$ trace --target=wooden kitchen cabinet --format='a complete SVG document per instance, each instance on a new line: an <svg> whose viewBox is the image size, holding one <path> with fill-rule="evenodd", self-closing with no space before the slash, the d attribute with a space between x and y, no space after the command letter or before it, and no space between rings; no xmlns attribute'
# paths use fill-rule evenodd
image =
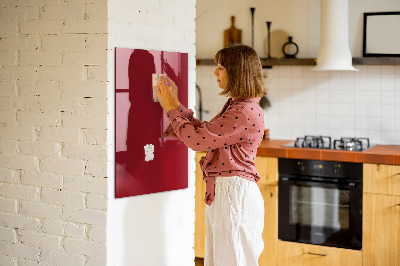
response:
<svg viewBox="0 0 400 266"><path fill-rule="evenodd" d="M265 211L264 218L264 228L263 233L264 249L259 259L259 266L267 266L276 265L276 254L277 232L277 227L278 219L277 221L278 203L278 186L259 185L260 190L262 194L264 201L264 207Z"/></svg>
<svg viewBox="0 0 400 266"><path fill-rule="evenodd" d="M277 185L278 177L278 162L277 158L266 157L262 156L257 156L255 160L257 170L261 177L258 183L261 192L264 199L264 207L265 209L263 238L264 242L264 249L259 259L259 266L276 265L276 260L277 224L277 209L278 199L277 195L278 191ZM205 252L205 205L204 201L205 189L205 183L202 178L203 174L199 166L199 159L207 154L204 152L197 152L195 157L196 163L196 174L195 215L195 257L204 258Z"/></svg>
<svg viewBox="0 0 400 266"><path fill-rule="evenodd" d="M365 163L363 166L363 193L373 193L389 195L400 195L400 166L395 165L373 164L369 164Z"/></svg>
<svg viewBox="0 0 400 266"><path fill-rule="evenodd" d="M322 246L291 242L283 241L277 241L277 266L348 266L362 266L362 253L361 251L346 249Z"/></svg>
<svg viewBox="0 0 400 266"><path fill-rule="evenodd" d="M195 185L196 189L195 196L195 257L204 258L205 254L205 208L204 197L206 190L205 183L203 180L203 174L200 168L199 163L201 157L206 155L206 152L197 152L195 156L196 166L196 176Z"/></svg>
<svg viewBox="0 0 400 266"><path fill-rule="evenodd" d="M373 164L364 164L363 169L364 182L363 187L364 192L363 197L363 265L368 266L381 265L400 266L400 166L393 165Z"/></svg>
<svg viewBox="0 0 400 266"><path fill-rule="evenodd" d="M363 266L376 265L400 266L400 196L373 194L365 193L363 197L364 210L363 215Z"/></svg>

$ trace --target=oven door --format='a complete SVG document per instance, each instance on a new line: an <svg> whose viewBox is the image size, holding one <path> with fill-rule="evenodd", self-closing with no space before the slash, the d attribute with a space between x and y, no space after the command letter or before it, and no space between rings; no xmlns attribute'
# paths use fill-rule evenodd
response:
<svg viewBox="0 0 400 266"><path fill-rule="evenodd" d="M279 182L278 221L278 238L282 240L328 246L360 250L362 246L362 181L356 182L345 182L332 179L328 181L312 177L284 177L280 176Z"/></svg>

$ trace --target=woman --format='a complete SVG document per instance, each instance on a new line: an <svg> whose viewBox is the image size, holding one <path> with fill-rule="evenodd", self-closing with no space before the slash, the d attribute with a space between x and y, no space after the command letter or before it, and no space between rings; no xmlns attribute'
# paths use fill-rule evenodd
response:
<svg viewBox="0 0 400 266"><path fill-rule="evenodd" d="M157 94L160 104L166 113L171 123L163 136L177 136L190 148L196 151L208 151L206 156L201 158L200 165L206 185L205 203L207 204L205 216L206 222L206 240L205 265L226 266L236 266L258 265L258 259L263 249L262 233L264 225L264 204L262 196L256 183L260 178L254 162L257 150L263 138L264 128L264 117L262 108L258 104L260 98L266 94L263 84L262 68L259 58L253 49L245 45L237 45L219 50L214 57L218 66L214 73L220 88L224 90L219 95L226 95L230 97L221 111L210 122L202 122L197 119L193 118L193 111L187 109L180 104L177 98L177 89L172 80L166 77L160 78L158 86L153 88Z"/></svg>

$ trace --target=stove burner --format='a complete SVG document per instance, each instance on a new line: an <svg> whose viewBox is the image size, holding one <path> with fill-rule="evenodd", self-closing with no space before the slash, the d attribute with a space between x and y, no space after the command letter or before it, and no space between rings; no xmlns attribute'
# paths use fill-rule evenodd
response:
<svg viewBox="0 0 400 266"><path fill-rule="evenodd" d="M294 145L295 147L314 148L320 148L329 149L331 146L331 137L325 136L315 136L307 135L303 138L297 138L295 143Z"/></svg>
<svg viewBox="0 0 400 266"><path fill-rule="evenodd" d="M346 150L353 151L362 151L369 148L370 146L369 139L367 138L342 138L339 140L334 140L334 149Z"/></svg>

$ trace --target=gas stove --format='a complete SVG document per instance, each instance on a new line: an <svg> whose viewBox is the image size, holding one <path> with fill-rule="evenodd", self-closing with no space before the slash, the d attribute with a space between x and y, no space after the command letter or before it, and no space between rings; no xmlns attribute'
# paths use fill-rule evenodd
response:
<svg viewBox="0 0 400 266"><path fill-rule="evenodd" d="M289 143L282 146L288 147L305 148L329 149L351 151L363 151L370 148L375 145L370 146L369 138L359 138L343 137L332 141L330 136L317 136L307 135L303 137L298 137L295 142Z"/></svg>

